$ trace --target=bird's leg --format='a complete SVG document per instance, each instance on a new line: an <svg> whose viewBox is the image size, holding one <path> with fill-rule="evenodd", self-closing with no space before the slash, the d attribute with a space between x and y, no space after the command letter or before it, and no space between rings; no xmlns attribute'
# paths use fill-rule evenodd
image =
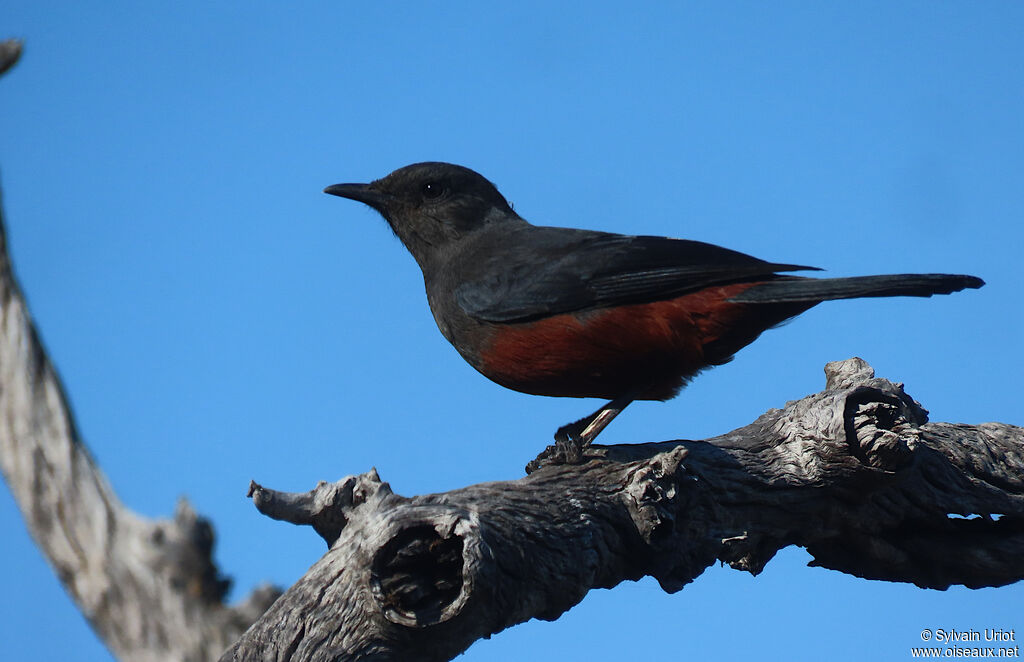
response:
<svg viewBox="0 0 1024 662"><path fill-rule="evenodd" d="M605 427L637 397L641 390L634 390L612 400L591 414L573 423L561 427L554 435L555 444L547 447L538 457L527 464L525 472L530 473L546 464L575 464L580 462L584 451Z"/></svg>
<svg viewBox="0 0 1024 662"><path fill-rule="evenodd" d="M589 415L573 423L563 426L556 432L555 437L556 458L567 463L576 463L580 461L583 452L610 423L620 413L634 400L634 393L616 398Z"/></svg>
<svg viewBox="0 0 1024 662"><path fill-rule="evenodd" d="M592 443L595 438L633 401L634 397L631 395L621 396L609 402L588 416L570 424L561 427L555 434L555 441L563 443L571 441L579 445L581 451Z"/></svg>

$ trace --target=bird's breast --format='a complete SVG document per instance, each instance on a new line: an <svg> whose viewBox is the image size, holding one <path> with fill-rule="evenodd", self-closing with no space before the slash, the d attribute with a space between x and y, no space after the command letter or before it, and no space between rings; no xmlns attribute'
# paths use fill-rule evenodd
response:
<svg viewBox="0 0 1024 662"><path fill-rule="evenodd" d="M686 382L704 368L729 360L733 352L754 339L763 329L757 319L750 320L751 307L729 303L728 299L751 285L744 283L710 288L670 300L605 308L557 315L523 323L490 325L486 342L482 344L475 367L493 381L516 390L539 395L614 398L627 393L641 393L639 399L667 399L674 396ZM720 347L723 338L745 324L749 329L736 348L732 342Z"/></svg>

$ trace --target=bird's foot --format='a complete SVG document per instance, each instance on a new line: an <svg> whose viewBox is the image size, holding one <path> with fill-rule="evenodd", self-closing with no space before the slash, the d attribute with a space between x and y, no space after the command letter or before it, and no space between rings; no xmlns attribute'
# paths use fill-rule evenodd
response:
<svg viewBox="0 0 1024 662"><path fill-rule="evenodd" d="M526 473L529 474L546 464L579 464L583 459L583 454L589 443L583 436L580 421L559 428L554 437L555 443L550 445L533 460L526 465Z"/></svg>

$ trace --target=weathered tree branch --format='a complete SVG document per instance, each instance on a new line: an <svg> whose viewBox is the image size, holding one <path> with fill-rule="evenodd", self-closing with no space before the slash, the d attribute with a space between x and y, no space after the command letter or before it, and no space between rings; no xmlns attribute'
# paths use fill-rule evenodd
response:
<svg viewBox="0 0 1024 662"><path fill-rule="evenodd" d="M183 501L179 503L173 520L148 520L127 509L119 500L80 439L58 377L43 348L13 274L0 209L0 469L23 514L31 534L97 633L121 661L215 660L281 593L275 588L261 587L236 607L222 602L229 583L212 562L213 529ZM0 73L14 64L20 52L20 41L0 42Z"/></svg>
<svg viewBox="0 0 1024 662"><path fill-rule="evenodd" d="M0 75L4 74L16 64L20 58L23 50L23 41L16 39L7 39L0 42Z"/></svg>
<svg viewBox="0 0 1024 662"><path fill-rule="evenodd" d="M783 546L805 546L816 564L865 578L909 582L928 588L1000 586L1024 578L1024 429L1002 424L971 426L927 422L927 412L897 385L880 378L859 358L827 365L827 390L768 412L748 426L711 440L591 447L584 465L545 466L519 481L480 484L442 494L403 498L372 472L320 485L307 494L283 494L253 484L249 492L260 511L274 518L315 527L331 548L253 627L221 660L448 660L477 640L531 618L555 619L591 590L650 575L668 592L678 591L717 560L756 575Z"/></svg>

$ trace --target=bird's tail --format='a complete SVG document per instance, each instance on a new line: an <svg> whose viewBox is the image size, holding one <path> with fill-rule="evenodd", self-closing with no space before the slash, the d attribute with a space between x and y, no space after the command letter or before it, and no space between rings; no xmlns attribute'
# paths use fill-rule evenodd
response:
<svg viewBox="0 0 1024 662"><path fill-rule="evenodd" d="M968 288L980 288L985 284L982 279L967 275L933 274L897 274L889 275L820 279L785 277L757 284L732 298L731 303L783 303L816 302L830 300L869 297L909 296L928 297L937 294L948 294Z"/></svg>

